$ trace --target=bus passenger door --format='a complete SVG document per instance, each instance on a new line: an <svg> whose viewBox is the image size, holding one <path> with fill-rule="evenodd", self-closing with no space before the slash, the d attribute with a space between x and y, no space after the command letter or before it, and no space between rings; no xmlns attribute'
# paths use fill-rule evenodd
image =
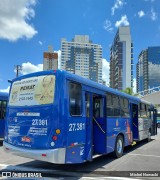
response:
<svg viewBox="0 0 160 180"><path fill-rule="evenodd" d="M93 130L92 123L92 105L91 107L92 101L92 94L88 92L86 93L85 94L85 108L86 124L86 141L85 156L86 160L91 161L92 159L92 145L93 143L92 140L93 142L92 137L92 128Z"/></svg>
<svg viewBox="0 0 160 180"><path fill-rule="evenodd" d="M106 98L99 95L92 94L87 92L86 94L85 92L85 99L86 123L86 148L85 152L86 156L86 160L92 160L92 156L95 154L102 154L106 153L106 128L105 109L106 105L104 104L106 103L105 99Z"/></svg>
<svg viewBox="0 0 160 180"><path fill-rule="evenodd" d="M93 97L93 115L92 119L93 125L93 154L102 154L106 153L106 117L105 113L106 105L106 101L105 96L97 95L99 94L94 94Z"/></svg>
<svg viewBox="0 0 160 180"><path fill-rule="evenodd" d="M132 126L133 136L133 140L138 140L138 105L136 104L131 104L131 110L132 116L131 114L132 120Z"/></svg>
<svg viewBox="0 0 160 180"><path fill-rule="evenodd" d="M156 135L157 133L157 110L156 109L152 109L151 112L151 135Z"/></svg>

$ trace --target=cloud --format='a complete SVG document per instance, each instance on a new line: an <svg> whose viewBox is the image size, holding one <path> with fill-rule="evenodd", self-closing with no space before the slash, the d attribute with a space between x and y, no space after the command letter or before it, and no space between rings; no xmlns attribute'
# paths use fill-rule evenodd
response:
<svg viewBox="0 0 160 180"><path fill-rule="evenodd" d="M116 21L115 26L118 27L124 25L124 26L128 26L129 24L129 23L128 19L126 15L121 16L121 19L118 21Z"/></svg>
<svg viewBox="0 0 160 180"><path fill-rule="evenodd" d="M113 30L112 24L111 21L107 20L106 20L104 24L104 29L109 32L112 32Z"/></svg>
<svg viewBox="0 0 160 180"><path fill-rule="evenodd" d="M42 45L43 45L43 42L42 41L38 41L39 44Z"/></svg>
<svg viewBox="0 0 160 180"><path fill-rule="evenodd" d="M136 78L133 78L133 93L136 93Z"/></svg>
<svg viewBox="0 0 160 180"><path fill-rule="evenodd" d="M110 66L109 62L105 59L103 57L102 64L102 80L104 80L105 81L107 86L109 86L109 74Z"/></svg>
<svg viewBox="0 0 160 180"><path fill-rule="evenodd" d="M144 10L143 12L142 10L138 12L138 13L139 18L143 18L141 17L145 16Z"/></svg>
<svg viewBox="0 0 160 180"><path fill-rule="evenodd" d="M115 14L115 10L121 8L122 8L125 3L123 0L116 0L115 3L111 9L111 15L114 15Z"/></svg>
<svg viewBox="0 0 160 180"><path fill-rule="evenodd" d="M35 17L35 11L33 10L33 6L35 6L37 0L7 0L3 1L0 1L0 39L6 39L10 41L16 41L21 38L31 39L37 32L32 25L29 24L30 19Z"/></svg>
<svg viewBox="0 0 160 180"><path fill-rule="evenodd" d="M10 85L8 88L4 89L0 89L0 92L4 92L8 93L10 89Z"/></svg>
<svg viewBox="0 0 160 180"><path fill-rule="evenodd" d="M39 64L37 65L32 64L29 62L25 63L22 63L22 69L21 74L23 75L35 72L42 71L43 71L43 64Z"/></svg>
<svg viewBox="0 0 160 180"><path fill-rule="evenodd" d="M156 21L158 17L156 12L155 12L153 8L151 8L150 16L151 20L155 21L155 19Z"/></svg>

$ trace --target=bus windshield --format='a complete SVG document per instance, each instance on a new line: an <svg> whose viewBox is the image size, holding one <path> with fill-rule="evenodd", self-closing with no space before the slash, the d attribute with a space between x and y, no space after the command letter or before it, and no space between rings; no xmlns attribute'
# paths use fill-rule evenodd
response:
<svg viewBox="0 0 160 180"><path fill-rule="evenodd" d="M16 81L12 84L12 86L9 101L9 105L12 106L29 106L46 104L50 104L54 102L55 83L55 76L53 75L44 75L46 76L41 76L28 78Z"/></svg>

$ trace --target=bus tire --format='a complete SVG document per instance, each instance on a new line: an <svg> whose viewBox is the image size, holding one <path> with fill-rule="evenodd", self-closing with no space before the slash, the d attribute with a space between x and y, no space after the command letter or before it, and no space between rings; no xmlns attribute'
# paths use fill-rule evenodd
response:
<svg viewBox="0 0 160 180"><path fill-rule="evenodd" d="M152 141L151 140L151 130L149 128L148 133L147 143L148 142Z"/></svg>
<svg viewBox="0 0 160 180"><path fill-rule="evenodd" d="M113 153L114 157L119 158L123 155L124 145L124 140L122 136L120 135L119 134L116 140L115 147L115 148Z"/></svg>

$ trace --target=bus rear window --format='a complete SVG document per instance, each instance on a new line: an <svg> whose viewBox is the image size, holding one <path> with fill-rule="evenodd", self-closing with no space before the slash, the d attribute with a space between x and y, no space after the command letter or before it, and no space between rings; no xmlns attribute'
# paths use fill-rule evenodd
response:
<svg viewBox="0 0 160 180"><path fill-rule="evenodd" d="M9 99L9 105L14 106L30 106L35 105L50 104L54 102L55 84L55 76L53 75L47 75L43 76L34 77L23 79L19 81L15 81L12 85L11 91Z"/></svg>

